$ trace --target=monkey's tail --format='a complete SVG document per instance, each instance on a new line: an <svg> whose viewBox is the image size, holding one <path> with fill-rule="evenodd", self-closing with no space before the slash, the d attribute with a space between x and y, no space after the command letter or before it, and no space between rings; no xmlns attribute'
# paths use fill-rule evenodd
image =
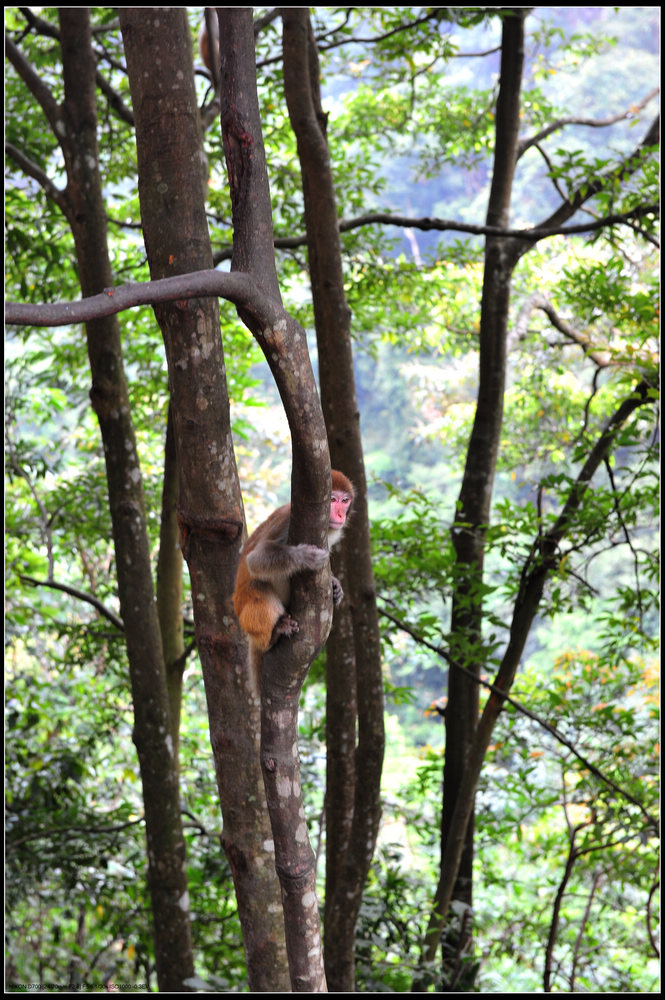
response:
<svg viewBox="0 0 665 1000"><path fill-rule="evenodd" d="M249 647L248 664L252 688L255 692L258 700L260 700L261 686L261 675L264 653L260 650L250 641Z"/></svg>

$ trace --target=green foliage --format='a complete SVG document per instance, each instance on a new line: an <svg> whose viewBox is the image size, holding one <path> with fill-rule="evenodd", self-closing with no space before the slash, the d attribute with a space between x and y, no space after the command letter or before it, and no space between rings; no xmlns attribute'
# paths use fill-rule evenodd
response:
<svg viewBox="0 0 665 1000"><path fill-rule="evenodd" d="M475 902L476 960L481 962L477 988L494 992L507 986L532 993L543 990L543 955L552 931L556 974L553 987L570 991L650 992L657 986L658 966L650 939L654 926L659 847L646 814L658 818L658 662L635 657L616 662L607 648L600 654L573 648L552 665L544 684L542 667L532 664L521 673L514 696L575 746L576 754L536 721L508 706L502 716L478 793L476 809L477 839ZM417 967L419 938L424 932L421 872L435 880L438 854L441 751L426 748L415 762L408 759L397 732L390 735L388 763L391 784L386 803L390 820L367 890L358 931L359 987L373 991L407 990ZM553 930L553 902L558 892L563 900L558 922ZM393 753L399 763L390 768Z"/></svg>
<svg viewBox="0 0 665 1000"><path fill-rule="evenodd" d="M398 843L382 848L369 877L359 917L356 940L356 966L357 990L361 992L409 992L417 966L420 936L423 930L413 918L414 912L423 912L417 904L419 896L422 908L427 904L422 892L422 880L412 876L412 859L406 856Z"/></svg>
<svg viewBox="0 0 665 1000"><path fill-rule="evenodd" d="M656 661L647 666L638 657L618 662L584 650L571 650L556 663L544 685L541 670L528 669L520 678L514 695L575 745L582 759L510 707L503 716L479 796L477 813L482 863L479 867L481 938L492 935L482 947L488 964L485 988L494 988L500 968L520 964L520 989L542 989L542 954L552 927L552 902L557 892L562 894L562 908L554 930L555 988L571 991L651 991L656 980L656 963L649 939L649 905L658 866L657 841L645 814L658 815L657 743L658 737Z"/></svg>
<svg viewBox="0 0 665 1000"><path fill-rule="evenodd" d="M146 911L145 867L140 797L135 770L128 768L122 748L131 744L131 718L125 686L110 683L111 674L91 673L88 662L79 662L76 652L63 658L68 639L64 634L59 642L43 648L39 638L13 645L8 678L6 780L7 863L6 875L9 978L27 982L101 982L112 977L129 982L144 978L138 971L139 956L149 954L150 929ZM96 958L93 963L87 941L95 941ZM110 662L112 647L102 638Z"/></svg>
<svg viewBox="0 0 665 1000"><path fill-rule="evenodd" d="M58 644L42 649L39 642L14 643L8 678L6 780L6 894L9 943L7 981L85 983L150 983L154 976L140 785L132 745L132 710L125 682L113 680L112 657L124 657L120 642L111 642L103 630L92 631L71 627ZM219 843L219 817L209 752L209 738L202 696L192 690L188 696L193 708L185 717L181 743L183 793L194 938L199 970L227 985L243 981L244 961L230 872Z"/></svg>

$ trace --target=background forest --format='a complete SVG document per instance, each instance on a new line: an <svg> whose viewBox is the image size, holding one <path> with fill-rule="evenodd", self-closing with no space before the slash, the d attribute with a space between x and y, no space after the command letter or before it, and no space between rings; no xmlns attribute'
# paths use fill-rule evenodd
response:
<svg viewBox="0 0 665 1000"><path fill-rule="evenodd" d="M257 708L233 680L246 651L226 612L239 548L218 527L243 515L250 530L299 490L304 450L264 340L267 323L223 290L183 292L175 304L145 297L115 317L53 321L46 313L11 310L98 296L215 267L225 281L244 271L305 330L335 466L359 411L361 472L343 466L362 489L342 581L358 575L375 618L349 624L338 612L327 648L313 661L299 699L300 779L321 913L328 989L342 991L619 992L659 991L659 216L658 126L660 8L312 8L308 54L298 60L288 30L309 32L307 9L232 8L253 13L257 94L275 240L267 242L276 267L255 263L262 225L241 226L232 129L224 116L233 88L254 61L226 52L222 29L222 73L203 64L198 44L205 8L166 8L159 27L146 8L5 8L6 990L62 983L82 991L119 984L138 990L297 991L289 926L294 919L276 884L247 886L237 864L244 825L243 857L257 859L270 833L265 802L249 808ZM338 226L311 208L317 175L293 96L319 86ZM178 347L211 322L216 353L187 388ZM199 113L152 111L144 85L169 98L170 81L190 81ZM316 229L327 247L339 252L341 305L326 342L326 286L337 287ZM205 434L219 434L225 486L203 453ZM172 163L178 197L150 201ZM282 897L286 931L261 923ZM370 531L372 585L365 574L361 534ZM186 439L195 406L211 424ZM186 311L196 294L220 314ZM275 952L257 959L259 926ZM350 778L333 771L345 744ZM362 598L344 582L353 617ZM359 861L356 840L371 846Z"/></svg>

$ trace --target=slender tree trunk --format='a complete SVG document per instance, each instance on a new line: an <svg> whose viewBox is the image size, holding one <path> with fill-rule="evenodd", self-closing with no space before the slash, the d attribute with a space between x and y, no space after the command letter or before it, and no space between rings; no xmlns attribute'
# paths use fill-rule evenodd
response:
<svg viewBox="0 0 665 1000"><path fill-rule="evenodd" d="M206 689L212 745L224 823L223 844L232 869L245 948L250 989L257 993L289 990L279 892L259 759L259 681L247 668L247 645L233 614L232 599L236 568L243 537L243 511L231 437L229 407L217 300L208 298L182 301L154 308L166 346L179 474L178 509L184 552L191 576L196 633ZM139 189L144 235L152 279L211 268L212 258L205 214L202 145L194 85L191 37L185 8L121 8L120 15L137 130Z"/></svg>
<svg viewBox="0 0 665 1000"><path fill-rule="evenodd" d="M531 240L495 236L487 238L481 311L479 391L458 508L457 523L453 527L457 577L451 624L451 657L477 673L485 664L481 637L483 560L501 429L506 366L507 325L512 275L519 258L535 244ZM450 672L446 735L440 876L424 948L425 962L432 963L439 944L446 944L445 924L454 898L472 915L473 809L475 791L490 737L504 699L492 691L478 722L477 685L455 668ZM495 159L487 222L493 226L508 227L511 190L518 148L519 98L523 59L524 21L530 10L522 8L504 11L500 87L497 107ZM515 604L509 642L494 683L502 690L509 691L552 564L544 558L524 566L523 584ZM567 529L602 452L608 453L617 428L637 406L649 401L645 384L620 408L590 455L551 536L554 548ZM638 148L618 167L578 190L540 226L563 225L595 193L629 176L640 164L644 148L657 142L659 131L657 119ZM473 921L466 920L461 941L459 925L450 927L454 955L469 952ZM442 986L450 988L450 971L444 959ZM533 551L549 553L549 542L541 542ZM456 988L470 988L473 983L457 981ZM413 988L423 988L422 978Z"/></svg>
<svg viewBox="0 0 665 1000"><path fill-rule="evenodd" d="M159 624L157 618L141 476L131 416L117 319L110 317L85 323L92 379L91 400L99 421L104 446L121 612L125 627L135 721L133 737L137 748L142 780L148 855L148 876L152 905L158 983L161 990L182 992L193 967L185 862L185 846L180 815L177 765L170 733L169 706ZM67 173L67 188L60 193L53 185L47 189L66 215L73 232L83 298L96 294L113 284L108 254L105 211L98 162L95 75L89 8L61 8L59 14L65 97L62 105L57 105L44 83L14 48L9 46L15 66L39 102L61 146Z"/></svg>
<svg viewBox="0 0 665 1000"><path fill-rule="evenodd" d="M176 448L171 407L169 405L165 442L159 551L157 565L156 594L157 606L167 678L172 738L176 762L179 766L179 742L182 696L182 685L185 662L184 628L182 609L182 554L180 544L180 531L177 514L178 476Z"/></svg>
<svg viewBox="0 0 665 1000"><path fill-rule="evenodd" d="M160 632L156 611L142 486L123 367L118 324L114 319L86 324L92 379L91 398L100 423L104 442L114 535L121 612L126 631L135 718L134 733L141 768L148 848L148 874L152 903L158 983L162 991L184 991L186 979L194 975L185 860L185 844L181 821L177 762L171 741L168 696ZM71 130L71 154L68 161L68 190L72 205L71 221L74 234L83 297L95 294L112 284L105 229L105 214L97 156L95 101L95 72L88 10L64 8L59 11L65 85L65 111Z"/></svg>
<svg viewBox="0 0 665 1000"><path fill-rule="evenodd" d="M290 541L322 542L327 532L329 505L329 457L304 331L282 310L274 266L271 211L256 94L252 17L250 8L220 9L221 118L231 191L234 226L234 269L250 273L272 315L267 322L250 309L241 308L241 315L256 335L273 368L293 437L292 511ZM156 310L167 346L181 478L180 503L185 555L190 564L201 659L225 648L228 654L239 633L228 608L232 589L219 584L231 560L234 571L241 542L241 509L228 510L237 476L229 455L206 429L209 419L219 428L222 412L214 413L223 386L223 363L205 303L195 300ZM198 149L193 132L196 128L190 55L185 57L186 17L183 9L171 9L151 18L149 11L124 8L120 14L127 53L137 129L140 188L146 245L154 275L211 266L207 233L203 258L199 219L203 217ZM291 989L308 992L325 990L313 858L304 823L296 755L298 694L309 664L329 631L332 607L328 570L311 581L294 581L291 609L301 623L301 632L290 643L281 643L264 658L261 681L261 759L275 851L275 866L280 880ZM223 656L208 694L217 693L222 668L232 684L240 680L245 706L256 704L256 677L244 664L240 671L228 669L237 657ZM245 766L255 758L256 745L243 747L234 730L212 733L216 751L233 738ZM273 868L257 865L257 855L231 855L232 864L241 861L254 877ZM283 990L273 964L258 991ZM150 76L143 74L147 52L155 52L156 39L161 45ZM257 921L273 909L263 894L254 913ZM242 804L239 814L260 800L257 788ZM180 214L184 243L169 221ZM215 516L224 497L227 505L223 518ZM242 900L240 915L247 913L251 900ZM191 475L186 474L185 459L191 462ZM246 942L253 926L245 925ZM230 815L225 811L225 835Z"/></svg>
<svg viewBox="0 0 665 1000"><path fill-rule="evenodd" d="M488 236L486 243L480 330L479 385L475 416L467 453L466 466L458 502L457 526L453 526L453 540L456 556L456 584L451 621L451 655L479 675L483 665L482 634L482 594L485 533L489 520L502 423L506 368L508 319L512 274L519 255L508 239ZM503 22L500 88L497 102L494 168L487 217L488 225L508 227L510 199L517 152L525 9L506 13ZM449 673L441 837L442 857L450 835L451 822L479 712L478 685L459 670ZM473 904L472 881L474 825L472 819L468 826L454 894L469 915ZM451 926L451 940L444 948L443 987L449 973L457 975L454 969L446 970L445 954L457 955L467 952L474 922L466 916L463 932L459 926Z"/></svg>
<svg viewBox="0 0 665 1000"><path fill-rule="evenodd" d="M366 486L350 334L350 313L345 295L337 210L326 131L326 118L321 108L318 54L307 7L282 9L285 92L301 164L309 261L317 338L322 403L333 466L345 472L357 486L354 510L343 542L343 566L339 573L345 592L345 601L336 613L336 623L327 646L327 746L325 956L328 985L334 991L349 992L355 990L355 931L362 895L377 839L381 814L380 785L384 746L383 695L378 618L370 549Z"/></svg>

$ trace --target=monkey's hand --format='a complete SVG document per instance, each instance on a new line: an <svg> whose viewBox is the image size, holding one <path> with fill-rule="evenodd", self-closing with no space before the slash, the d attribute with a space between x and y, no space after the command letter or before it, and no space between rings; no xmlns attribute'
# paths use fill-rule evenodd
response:
<svg viewBox="0 0 665 1000"><path fill-rule="evenodd" d="M344 596L344 592L338 579L332 576L332 590L333 604L336 606L341 603Z"/></svg>
<svg viewBox="0 0 665 1000"><path fill-rule="evenodd" d="M301 544L289 549L292 554L293 565L296 571L311 570L317 570L323 567L327 562L329 558L329 553L327 549L323 549L313 545Z"/></svg>
<svg viewBox="0 0 665 1000"><path fill-rule="evenodd" d="M272 540L258 545L247 556L247 566L251 577L268 582L288 578L304 571L314 571L323 567L329 559L328 551L313 545L301 544L293 547Z"/></svg>

